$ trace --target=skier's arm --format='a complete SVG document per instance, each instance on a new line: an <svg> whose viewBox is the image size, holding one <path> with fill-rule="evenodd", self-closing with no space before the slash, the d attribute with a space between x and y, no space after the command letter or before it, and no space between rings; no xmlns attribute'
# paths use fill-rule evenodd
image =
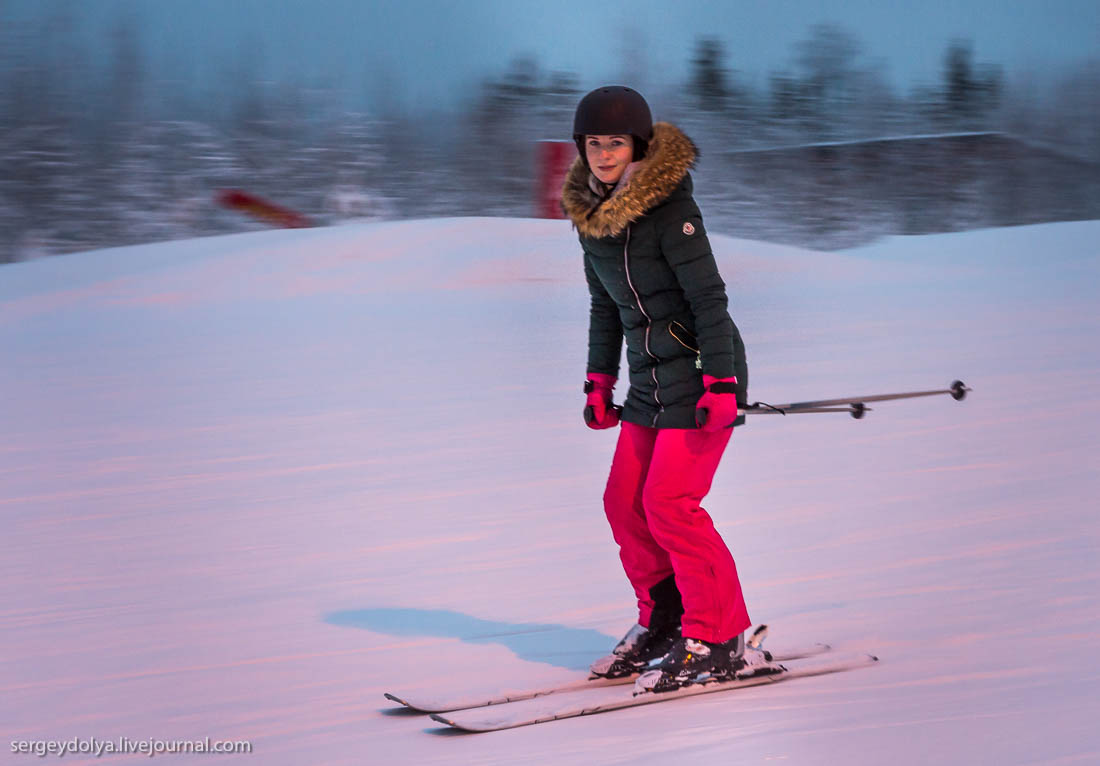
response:
<svg viewBox="0 0 1100 766"><path fill-rule="evenodd" d="M590 254L586 251L584 255L584 270L591 298L587 372L603 374L618 378L621 355L623 332L618 308L600 281L592 266Z"/></svg>
<svg viewBox="0 0 1100 766"><path fill-rule="evenodd" d="M661 250L674 272L694 315L696 335L699 345L703 373L718 378L729 378L735 376L734 325L728 313L728 303L725 285L719 273L704 227L700 211L693 199L686 199L664 213L658 228Z"/></svg>

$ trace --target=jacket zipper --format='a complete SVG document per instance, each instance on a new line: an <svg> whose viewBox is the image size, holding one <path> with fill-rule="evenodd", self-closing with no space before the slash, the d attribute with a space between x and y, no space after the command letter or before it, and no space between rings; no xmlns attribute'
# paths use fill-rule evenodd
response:
<svg viewBox="0 0 1100 766"><path fill-rule="evenodd" d="M626 229L626 237L624 245L624 268L628 284L634 296L639 309L645 318L647 323L645 333L645 351L657 363L657 357L651 352L649 344L650 331L652 326L652 319L645 310L638 292L633 284L630 274L629 259L630 225ZM653 427L656 428L658 419L664 408L659 396L660 388L657 376L657 368L656 364L651 368L651 372L655 387L654 392L654 399L660 409L653 419Z"/></svg>
<svg viewBox="0 0 1100 766"><path fill-rule="evenodd" d="M695 367L700 370L702 369L701 350L683 341L673 330L673 325L680 327L687 334L687 330L680 322L673 320L669 325L669 333L680 345L696 354Z"/></svg>

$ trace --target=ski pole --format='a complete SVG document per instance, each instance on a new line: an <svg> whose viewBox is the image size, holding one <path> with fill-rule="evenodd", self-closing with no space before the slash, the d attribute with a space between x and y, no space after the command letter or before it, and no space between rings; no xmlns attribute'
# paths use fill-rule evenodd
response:
<svg viewBox="0 0 1100 766"><path fill-rule="evenodd" d="M846 413L859 420L868 412L872 411L865 403L948 394L957 401L963 400L972 389L966 386L962 381L956 380L947 389L902 393L884 394L773 405L758 401L752 404L738 403L739 413L750 414L779 414ZM699 412L698 419L700 425L705 424L708 412L704 409ZM622 406L616 404L613 408L621 412ZM591 417L586 409L586 421Z"/></svg>
<svg viewBox="0 0 1100 766"><path fill-rule="evenodd" d="M948 394L957 401L963 400L971 389L957 379L947 389L901 393L874 395L772 405L762 402L756 402L750 405L739 405L739 410L748 414L799 414L821 412L847 412L854 418L859 419L870 410L865 403Z"/></svg>

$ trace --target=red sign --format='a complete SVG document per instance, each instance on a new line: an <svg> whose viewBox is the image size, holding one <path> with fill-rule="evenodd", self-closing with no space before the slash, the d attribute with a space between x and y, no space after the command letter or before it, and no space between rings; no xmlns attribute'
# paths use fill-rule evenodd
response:
<svg viewBox="0 0 1100 766"><path fill-rule="evenodd" d="M547 141L538 142L537 161L538 182L536 187L535 216L542 218L564 218L560 202L562 189L568 170L577 156L576 144L570 141Z"/></svg>

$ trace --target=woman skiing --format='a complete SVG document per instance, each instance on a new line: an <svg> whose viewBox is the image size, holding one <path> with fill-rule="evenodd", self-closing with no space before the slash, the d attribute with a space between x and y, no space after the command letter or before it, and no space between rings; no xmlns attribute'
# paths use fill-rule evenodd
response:
<svg viewBox="0 0 1100 766"><path fill-rule="evenodd" d="M614 678L644 671L652 660L663 659L636 681L637 691L667 691L686 684L702 673L723 677L746 672L743 633L750 625L733 557L701 505L735 425L745 422L736 402L745 400L748 378L743 342L728 313L726 291L708 242L689 171L699 154L693 142L672 123L653 123L647 101L633 89L608 85L586 94L576 109L573 132L579 155L569 170L562 192L562 206L579 233L591 301L587 367L585 421L594 430L621 426L603 501L625 572L637 595L639 620L608 656L592 664L593 674ZM628 348L629 390L622 408L612 405L624 337Z"/></svg>

